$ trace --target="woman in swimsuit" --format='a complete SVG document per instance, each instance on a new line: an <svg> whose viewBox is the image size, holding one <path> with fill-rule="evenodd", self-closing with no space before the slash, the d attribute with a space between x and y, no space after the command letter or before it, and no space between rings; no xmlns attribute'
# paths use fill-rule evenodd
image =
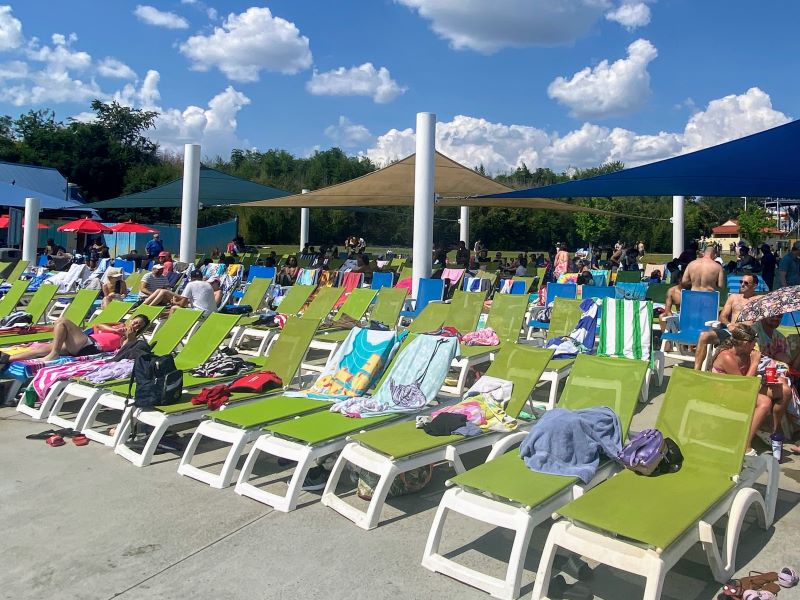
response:
<svg viewBox="0 0 800 600"><path fill-rule="evenodd" d="M713 358L712 369L713 373L747 376L757 376L757 371L761 357L761 353L756 344L758 335L754 329L748 325L739 323L730 330L731 336L721 343ZM771 413L773 415L772 434L780 430L781 421L786 408L786 404L780 385L770 384L764 384L759 391L750 431L746 455L755 455L752 445L752 439Z"/></svg>
<svg viewBox="0 0 800 600"><path fill-rule="evenodd" d="M59 319L55 322L53 333L53 342L38 345L29 350L11 356L0 351L0 366L7 363L39 358L45 361L50 361L65 356L86 356L117 351L123 343L134 339L147 328L150 322L148 318L143 315L137 315L125 323L99 324L93 326L90 333L86 333L69 320Z"/></svg>

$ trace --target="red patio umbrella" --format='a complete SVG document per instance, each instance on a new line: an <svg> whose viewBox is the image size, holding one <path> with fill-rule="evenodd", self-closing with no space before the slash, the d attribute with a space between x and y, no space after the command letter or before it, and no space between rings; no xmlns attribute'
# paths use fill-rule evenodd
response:
<svg viewBox="0 0 800 600"><path fill-rule="evenodd" d="M111 230L118 233L122 232L129 233L159 233L159 230L130 220L112 225Z"/></svg>
<svg viewBox="0 0 800 600"><path fill-rule="evenodd" d="M87 217L83 217L74 221L66 223L58 228L58 231L67 232L74 232L84 234L98 234L113 233L113 230L109 227L104 225L98 221L94 221Z"/></svg>
<svg viewBox="0 0 800 600"><path fill-rule="evenodd" d="M10 219L9 215L0 215L0 229L4 229L9 227ZM43 229L49 229L48 225L44 225L41 223L38 224L38 229L42 230ZM24 219L23 224L24 226Z"/></svg>
<svg viewBox="0 0 800 600"><path fill-rule="evenodd" d="M159 233L159 230L130 220L112 225L111 228L117 234L122 232L131 233L146 233L150 234L155 233ZM115 245L114 254L117 255L117 236L115 236ZM130 234L129 236L129 246L130 244Z"/></svg>

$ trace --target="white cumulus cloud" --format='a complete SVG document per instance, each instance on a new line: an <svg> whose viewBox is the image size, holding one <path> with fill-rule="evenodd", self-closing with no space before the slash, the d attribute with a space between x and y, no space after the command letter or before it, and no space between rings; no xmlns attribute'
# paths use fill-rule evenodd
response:
<svg viewBox="0 0 800 600"><path fill-rule="evenodd" d="M249 146L248 142L237 135L237 116L240 110L251 102L248 97L231 86L214 96L205 107L190 105L184 108L159 106L161 97L158 87L160 76L159 71L149 70L139 87L129 84L115 94L114 99L123 105L159 112L154 129L146 133L147 137L158 143L162 149L172 152L182 153L184 144L189 143L200 143L203 156L227 156L232 148Z"/></svg>
<svg viewBox="0 0 800 600"><path fill-rule="evenodd" d="M492 53L506 47L551 46L570 44L587 33L590 28L612 6L608 0L495 0L491 2L484 0L394 0L417 11L420 16L431 22L431 29L457 49L470 49L484 53Z"/></svg>
<svg viewBox="0 0 800 600"><path fill-rule="evenodd" d="M648 25L651 20L651 12L649 6L643 2L635 2L627 2L614 9L607 12L605 16L607 20L614 21L622 25L629 30Z"/></svg>
<svg viewBox="0 0 800 600"><path fill-rule="evenodd" d="M194 35L180 45L180 51L191 60L193 69L203 71L216 67L231 80L245 82L258 81L260 70L265 70L291 74L309 68L312 63L312 54L309 47L309 39L301 34L295 24L272 14L268 8L251 7L241 14L229 14L220 28L216 26L210 35Z"/></svg>
<svg viewBox="0 0 800 600"><path fill-rule="evenodd" d="M351 96L355 95L372 97L375 103L388 103L407 90L391 78L389 70L384 67L376 69L371 62L357 66L348 69L344 67L321 73L314 71L311 79L307 82L306 87L309 92L315 95Z"/></svg>
<svg viewBox="0 0 800 600"><path fill-rule="evenodd" d="M324 131L325 135L337 146L344 148L352 148L363 144L372 139L372 135L366 126L354 123L344 116L340 116L337 124L328 126Z"/></svg>
<svg viewBox="0 0 800 600"><path fill-rule="evenodd" d="M171 29L185 29L189 27L189 22L183 17L175 13L162 11L150 5L137 5L133 12L136 17L141 21L149 25Z"/></svg>
<svg viewBox="0 0 800 600"><path fill-rule="evenodd" d="M524 163L530 168L550 168L558 172L573 168L593 167L609 161L620 161L629 167L656 161L714 145L761 131L788 122L791 118L773 108L768 94L757 88L753 88L740 95L733 95L711 101L704 110L696 113L689 119L683 131L642 134L618 127L610 128L587 122L577 129L561 134L526 125L508 125L459 114L450 121L437 123L436 146L441 152L470 167L482 165L491 173L507 172ZM415 149L415 133L410 129L392 129L377 137L365 154L380 166L414 153Z"/></svg>
<svg viewBox="0 0 800 600"><path fill-rule="evenodd" d="M581 118L600 118L629 113L642 106L650 94L650 77L646 67L657 55L657 50L648 40L639 39L629 45L627 49L628 56L613 63L603 60L594 68L587 67L576 73L569 79L558 77L548 87L548 95L554 99L570 108L573 116Z"/></svg>
<svg viewBox="0 0 800 600"><path fill-rule="evenodd" d="M12 15L12 7L8 5L2 5L0 8L0 51L15 49L21 46L23 42L22 23Z"/></svg>
<svg viewBox="0 0 800 600"><path fill-rule="evenodd" d="M129 79L136 79L136 73L126 64L112 57L106 57L97 64L98 73L103 76L112 78Z"/></svg>
<svg viewBox="0 0 800 600"><path fill-rule="evenodd" d="M695 113L688 121L684 134L685 151L693 151L748 135L789 122L791 119L783 113L773 109L770 96L757 87L752 87L741 95L730 95L711 101L705 110Z"/></svg>

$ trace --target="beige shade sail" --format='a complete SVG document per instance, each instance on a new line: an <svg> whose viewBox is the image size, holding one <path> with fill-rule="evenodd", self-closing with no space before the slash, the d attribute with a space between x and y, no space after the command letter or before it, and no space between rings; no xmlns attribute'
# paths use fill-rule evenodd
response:
<svg viewBox="0 0 800 600"><path fill-rule="evenodd" d="M412 206L414 202L415 155L413 154L386 167L358 178L307 193L238 204L242 207L294 207L327 208L362 206ZM605 211L571 204L552 199L543 198L503 199L474 197L489 194L501 194L513 190L462 165L436 151L434 191L437 197L436 206L451 206L533 208L572 212L588 212L600 214L610 214Z"/></svg>

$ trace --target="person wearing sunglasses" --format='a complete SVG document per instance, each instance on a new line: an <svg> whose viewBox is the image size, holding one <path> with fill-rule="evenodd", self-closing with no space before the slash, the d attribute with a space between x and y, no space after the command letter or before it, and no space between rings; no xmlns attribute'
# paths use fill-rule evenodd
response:
<svg viewBox="0 0 800 600"><path fill-rule="evenodd" d="M717 345L730 338L731 333L727 326L731 324L736 323L743 308L756 297L755 290L757 283L756 274L746 273L742 276L739 293L729 294L725 304L719 314L719 326L700 334L695 355L695 369L700 370L706 357L708 345Z"/></svg>

